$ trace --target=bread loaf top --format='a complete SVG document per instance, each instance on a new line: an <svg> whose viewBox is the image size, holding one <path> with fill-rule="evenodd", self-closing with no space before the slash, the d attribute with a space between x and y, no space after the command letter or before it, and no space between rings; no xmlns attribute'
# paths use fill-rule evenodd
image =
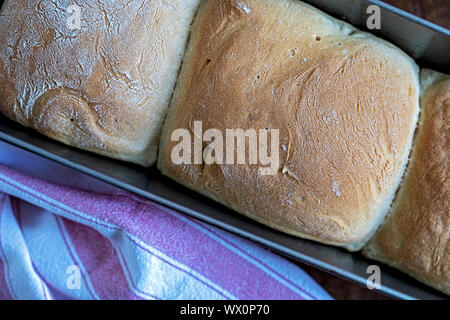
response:
<svg viewBox="0 0 450 320"><path fill-rule="evenodd" d="M354 28L298 1L262 0L209 0L202 4L193 25L191 37L163 131L158 166L164 174L258 221L288 233L357 250L364 244L382 221L401 179L409 153L419 108L418 68L412 59L391 44ZM194 121L201 121L204 129L215 128L222 132L228 129L278 129L280 133L279 153L280 165L276 175L260 175L261 166L249 164L240 165L214 164L175 164L171 159L172 148L179 142L171 141L172 132L180 127L192 131Z"/></svg>
<svg viewBox="0 0 450 320"><path fill-rule="evenodd" d="M424 68L421 72L422 93L420 98L422 110L410 162L400 189L389 214L373 238L364 249L364 253L368 256L398 268L405 272L450 295L450 155L449 151L450 141L450 77Z"/></svg>
<svg viewBox="0 0 450 320"><path fill-rule="evenodd" d="M68 1L25 0L4 2L0 17L0 111L10 118L64 143L113 157L138 163L147 166L155 162L161 127L166 113L186 44L190 26L198 4L199 0L146 1L129 0L125 1L85 0L74 7L66 6Z"/></svg>

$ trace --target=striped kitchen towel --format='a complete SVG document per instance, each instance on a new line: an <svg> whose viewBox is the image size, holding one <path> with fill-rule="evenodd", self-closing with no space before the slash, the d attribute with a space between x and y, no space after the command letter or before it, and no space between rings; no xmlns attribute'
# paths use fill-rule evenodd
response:
<svg viewBox="0 0 450 320"><path fill-rule="evenodd" d="M118 189L61 165L0 142L0 299L281 299L331 299L331 297L297 266L255 244L142 198Z"/></svg>

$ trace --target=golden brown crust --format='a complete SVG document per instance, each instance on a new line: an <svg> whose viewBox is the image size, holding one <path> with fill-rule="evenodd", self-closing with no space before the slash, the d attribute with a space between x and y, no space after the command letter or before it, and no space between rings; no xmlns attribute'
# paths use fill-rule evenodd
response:
<svg viewBox="0 0 450 320"><path fill-rule="evenodd" d="M257 0L211 0L203 3L195 20L188 49L164 128L158 165L163 174L256 220L288 233L332 244L341 245L353 250L360 248L383 219L401 178L409 152L418 112L418 81L417 68L412 60L395 47L297 1ZM260 129L269 127L280 130L280 171L274 176L258 175L258 165L174 165L170 159L172 147L178 142L170 142L171 131L180 128L192 129L193 121L203 121L203 131L213 127L224 132L226 128Z"/></svg>
<svg viewBox="0 0 450 320"><path fill-rule="evenodd" d="M162 124L185 48L190 26L199 0L145 1L123 1L87 0L79 3L81 10L81 29L71 30L66 24L70 16L64 1L25 0L21 1L6 1L3 6L0 19L0 111L10 118L35 129L48 136L68 144L113 157L138 163L147 166L154 163Z"/></svg>
<svg viewBox="0 0 450 320"><path fill-rule="evenodd" d="M425 89L421 97L422 112L410 162L404 180L388 217L364 250L365 255L398 268L416 278L450 295L450 147L450 77L427 70L423 70L421 75L421 79Z"/></svg>

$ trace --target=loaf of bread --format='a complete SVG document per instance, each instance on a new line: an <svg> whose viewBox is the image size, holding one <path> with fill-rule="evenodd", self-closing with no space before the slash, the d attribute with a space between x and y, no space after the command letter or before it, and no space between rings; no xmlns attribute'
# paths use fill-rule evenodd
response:
<svg viewBox="0 0 450 320"><path fill-rule="evenodd" d="M391 210L382 225L362 252L367 256L395 267L433 287L450 295L450 152L450 77L430 70L422 70L421 75L422 92L421 97L421 113L420 120L410 159L405 176Z"/></svg>
<svg viewBox="0 0 450 320"><path fill-rule="evenodd" d="M410 150L419 110L419 91L418 68L412 59L391 44L354 28L298 1L287 0L209 0L202 3L193 24L189 44L162 134L158 165L163 174L257 221L290 234L356 250L362 247L383 220L401 180ZM225 135L226 129L279 131L279 163L275 174L267 174L260 163L230 164L216 162L211 164L173 161L172 152L180 142L172 134L178 129L185 129L192 133L196 121L201 122L203 131L214 128ZM208 143L203 142L203 151L208 150Z"/></svg>
<svg viewBox="0 0 450 320"><path fill-rule="evenodd" d="M4 1L0 17L0 111L10 118L64 143L112 157L148 166L155 162L161 129L185 49L191 23L200 0L143 1L139 0L85 0L72 7L67 1L57 0L24 0L20 1Z"/></svg>

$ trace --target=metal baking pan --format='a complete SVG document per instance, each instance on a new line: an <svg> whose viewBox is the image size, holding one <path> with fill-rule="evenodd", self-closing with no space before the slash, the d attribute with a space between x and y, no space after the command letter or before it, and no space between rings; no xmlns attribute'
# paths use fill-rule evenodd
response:
<svg viewBox="0 0 450 320"><path fill-rule="evenodd" d="M154 168L147 169L82 151L51 140L0 115L0 139L27 150L149 199L221 228L257 242L273 250L320 269L365 286L368 277L367 268L375 263L381 267L381 287L378 291L393 297L403 299L448 299L445 295L388 266L367 259L358 253L350 253L342 249L290 236L264 226L245 217L164 177ZM376 4L381 8L381 29L376 34L391 41L416 58L421 66L432 67L440 71L448 72L450 65L450 31L378 1L360 0L307 0L307 2L338 18L342 18L365 30L367 16L366 10L369 5Z"/></svg>

